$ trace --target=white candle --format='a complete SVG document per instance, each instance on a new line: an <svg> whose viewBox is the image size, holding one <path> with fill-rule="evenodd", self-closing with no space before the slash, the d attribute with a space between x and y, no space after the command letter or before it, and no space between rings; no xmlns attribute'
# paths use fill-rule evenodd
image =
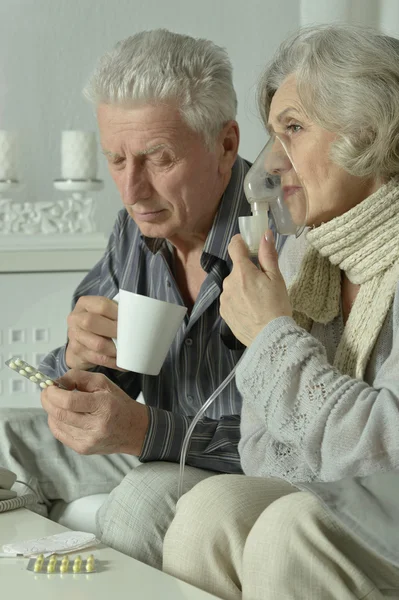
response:
<svg viewBox="0 0 399 600"><path fill-rule="evenodd" d="M62 131L61 154L61 165L62 179L83 180L96 179L97 169L97 150L95 132L90 132L74 130Z"/></svg>
<svg viewBox="0 0 399 600"><path fill-rule="evenodd" d="M10 131L0 130L0 181L13 180L17 180L16 157L16 134Z"/></svg>

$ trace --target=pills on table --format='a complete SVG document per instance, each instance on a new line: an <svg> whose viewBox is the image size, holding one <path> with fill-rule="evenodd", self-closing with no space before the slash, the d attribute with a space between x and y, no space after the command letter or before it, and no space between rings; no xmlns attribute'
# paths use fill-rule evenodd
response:
<svg viewBox="0 0 399 600"><path fill-rule="evenodd" d="M34 571L36 572L40 572L42 569L43 565L43 561L38 559L35 562L34 567Z"/></svg>
<svg viewBox="0 0 399 600"><path fill-rule="evenodd" d="M35 558L30 559L28 564L27 569L36 573L38 577L46 573L49 578L53 578L55 574L63 578L70 576L79 578L81 574L86 574L86 577L94 573L99 571L98 566L93 555L91 555L86 559L84 559L79 555L74 559L67 555L66 555L61 558L56 555L52 555L45 559L42 554L35 559Z"/></svg>

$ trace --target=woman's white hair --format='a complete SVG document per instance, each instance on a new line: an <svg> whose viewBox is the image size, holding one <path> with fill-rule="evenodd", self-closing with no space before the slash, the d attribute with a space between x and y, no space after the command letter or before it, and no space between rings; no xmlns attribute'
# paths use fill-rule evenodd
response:
<svg viewBox="0 0 399 600"><path fill-rule="evenodd" d="M144 103L177 103L183 119L192 130L201 134L208 146L212 146L218 134L226 122L236 118L237 100L232 80L232 65L225 50L208 40L196 39L186 35L177 34L164 29L149 31L143 31L118 43L113 50L103 56L84 89L84 94L95 106L101 103L122 105L128 107Z"/></svg>
<svg viewBox="0 0 399 600"><path fill-rule="evenodd" d="M386 181L399 173L399 40L367 28L347 25L325 25L302 29L280 46L261 79L258 91L259 106L263 120L267 124L272 97L287 76L295 74L299 98L309 118L325 129L338 134L337 140L333 144L331 150L332 160L353 175L361 177L377 176Z"/></svg>

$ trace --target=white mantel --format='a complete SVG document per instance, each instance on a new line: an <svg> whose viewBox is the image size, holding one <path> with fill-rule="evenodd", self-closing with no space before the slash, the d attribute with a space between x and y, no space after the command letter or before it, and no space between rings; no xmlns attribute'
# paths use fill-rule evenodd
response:
<svg viewBox="0 0 399 600"><path fill-rule="evenodd" d="M51 271L55 272L72 271L89 271L102 256L106 248L107 238L102 232L83 235L76 234L38 235L22 235L14 234L0 236L0 272L42 272Z"/></svg>

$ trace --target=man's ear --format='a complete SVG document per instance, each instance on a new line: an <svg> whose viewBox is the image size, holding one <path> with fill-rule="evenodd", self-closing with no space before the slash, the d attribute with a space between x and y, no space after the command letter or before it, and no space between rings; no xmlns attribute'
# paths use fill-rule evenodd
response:
<svg viewBox="0 0 399 600"><path fill-rule="evenodd" d="M238 123L234 120L230 120L225 124L218 137L217 142L217 147L220 151L219 162L219 173L224 175L230 171L237 157L240 135Z"/></svg>

